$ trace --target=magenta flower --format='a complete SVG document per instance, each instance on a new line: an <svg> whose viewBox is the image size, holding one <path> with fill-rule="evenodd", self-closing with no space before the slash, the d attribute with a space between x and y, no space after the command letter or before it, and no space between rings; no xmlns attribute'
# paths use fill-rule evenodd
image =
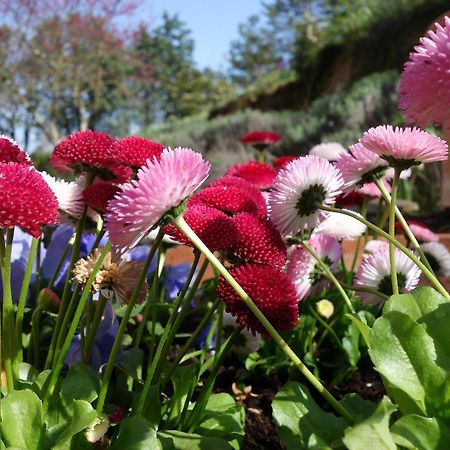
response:
<svg viewBox="0 0 450 450"><path fill-rule="evenodd" d="M251 131L244 135L240 139L243 144L255 146L262 146L273 145L277 144L281 142L281 138L279 134L275 132L265 131Z"/></svg>
<svg viewBox="0 0 450 450"><path fill-rule="evenodd" d="M340 173L330 162L325 159L314 156L306 156L299 158L288 165L286 169L280 171L274 183L273 189L269 197L270 216L273 222L282 235L296 234L302 232L305 228L312 229L326 216L325 212L319 209L320 204L329 206L333 204L337 195L341 192L343 181Z"/></svg>
<svg viewBox="0 0 450 450"><path fill-rule="evenodd" d="M420 38L420 43L410 55L410 60L406 63L400 79L399 92L399 106L405 113L408 121L424 127L430 124L441 125L445 129L450 128L450 17L445 17L444 27L436 23L436 31L429 31L426 37Z"/></svg>
<svg viewBox="0 0 450 450"><path fill-rule="evenodd" d="M150 160L138 171L136 180L122 186L122 190L109 202L105 220L110 239L115 249L122 253L131 249L169 212L179 205L195 190L199 187L209 174L210 164L203 159L202 155L186 148L177 148L173 150L165 149L161 155L160 160Z"/></svg>
<svg viewBox="0 0 450 450"><path fill-rule="evenodd" d="M391 125L372 128L365 132L359 142L363 146L381 156L382 158L387 160L390 165L404 169L414 165L445 160L448 156L448 147L446 143L438 137L420 129L407 127L403 129L398 127L394 128Z"/></svg>
<svg viewBox="0 0 450 450"><path fill-rule="evenodd" d="M25 165L32 165L32 161L27 153L19 147L16 141L9 137L4 135L0 135L0 162L4 163L13 162Z"/></svg>

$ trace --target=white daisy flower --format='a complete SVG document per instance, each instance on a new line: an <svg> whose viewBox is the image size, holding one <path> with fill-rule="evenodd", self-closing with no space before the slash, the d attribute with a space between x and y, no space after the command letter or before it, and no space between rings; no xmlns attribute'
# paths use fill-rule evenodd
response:
<svg viewBox="0 0 450 450"><path fill-rule="evenodd" d="M328 143L322 143L311 148L308 153L310 155L316 156L327 159L329 161L333 162L337 160L342 154L346 154L347 150L340 144L335 142L330 142Z"/></svg>
<svg viewBox="0 0 450 450"><path fill-rule="evenodd" d="M334 238L338 240L354 240L364 234L367 228L365 224L354 218L337 212L331 212L326 219L317 226L312 234L323 234ZM352 211L355 214L360 215Z"/></svg>
<svg viewBox="0 0 450 450"><path fill-rule="evenodd" d="M450 276L450 253L446 247L442 243L438 242L427 242L423 244L422 243L421 247L426 257L432 268L437 274L442 275L446 277Z"/></svg>

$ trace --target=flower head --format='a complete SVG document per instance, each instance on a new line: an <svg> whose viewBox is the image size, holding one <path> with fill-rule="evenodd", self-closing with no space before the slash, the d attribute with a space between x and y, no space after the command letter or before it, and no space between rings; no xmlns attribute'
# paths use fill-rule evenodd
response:
<svg viewBox="0 0 450 450"><path fill-rule="evenodd" d="M398 127L394 128L391 125L372 128L365 132L359 142L363 146L379 155L383 158L387 160L390 165L404 169L414 165L445 160L448 156L448 147L446 143L438 137L420 129L407 127L403 129Z"/></svg>
<svg viewBox="0 0 450 450"><path fill-rule="evenodd" d="M18 226L31 235L36 238L40 236L44 224L54 224L58 223L58 203L53 192L41 175L33 168L27 165L23 165L18 163L0 163L0 228L11 228Z"/></svg>
<svg viewBox="0 0 450 450"><path fill-rule="evenodd" d="M298 159L299 156L281 156L274 160L272 164L275 169L278 170L285 169L288 165L291 162L297 159Z"/></svg>
<svg viewBox="0 0 450 450"><path fill-rule="evenodd" d="M446 129L450 127L450 17L445 17L444 27L436 23L436 31L429 31L426 37L420 38L420 43L410 55L410 60L406 63L400 79L399 92L399 107L404 111L409 122L413 122L422 127L432 124L441 125Z"/></svg>
<svg viewBox="0 0 450 450"><path fill-rule="evenodd" d="M232 167L226 172L225 176L233 176L240 177L262 190L271 188L277 173L276 169L264 163L256 161L249 161L244 163L238 164Z"/></svg>
<svg viewBox="0 0 450 450"><path fill-rule="evenodd" d="M362 186L356 191L357 193L362 195L363 196L369 197L369 199L376 199L381 197L382 195L380 190L377 185L373 182L371 183L367 183ZM384 179L383 178L381 182L382 182L384 186L388 193L390 193L392 189L390 184Z"/></svg>
<svg viewBox="0 0 450 450"><path fill-rule="evenodd" d="M96 182L83 190L82 195L86 205L103 214L106 211L108 203L120 190L119 186L113 183L107 182Z"/></svg>
<svg viewBox="0 0 450 450"><path fill-rule="evenodd" d="M266 131L251 131L242 136L240 140L244 144L255 146L265 145L263 146L271 145L275 145L281 142L281 138L278 133L274 132Z"/></svg>
<svg viewBox="0 0 450 450"><path fill-rule="evenodd" d="M298 321L298 306L294 286L285 274L269 266L253 264L247 264L230 269L230 273L250 297L277 331L287 330L294 327ZM221 276L217 289L217 296L226 303L226 311L236 317L236 321L239 325L248 327L253 333L257 332L267 336L268 333L231 286Z"/></svg>
<svg viewBox="0 0 450 450"><path fill-rule="evenodd" d="M153 160L153 158L159 159L160 156L164 149L164 146L151 140L136 136L129 136L118 141L117 160L124 164L132 167L139 168L145 164L148 158L149 159Z"/></svg>
<svg viewBox="0 0 450 450"><path fill-rule="evenodd" d="M62 217L67 216L73 219L80 219L84 211L85 203L83 199L82 189L78 182L70 182L60 179L58 179L45 172L40 172L44 179L52 190L59 204L59 209L62 214Z"/></svg>
<svg viewBox="0 0 450 450"><path fill-rule="evenodd" d="M436 274L445 276L446 277L450 276L450 253L446 247L442 243L436 242L427 242L423 244L422 243L421 247L425 255L433 270Z"/></svg>
<svg viewBox="0 0 450 450"><path fill-rule="evenodd" d="M328 143L322 143L312 147L307 154L327 159L329 161L333 162L337 160L340 156L347 153L347 151L341 144L334 142Z"/></svg>
<svg viewBox="0 0 450 450"><path fill-rule="evenodd" d="M357 186L361 186L367 183L373 182L375 178L380 178L388 167L388 163L377 154L367 149L358 143L350 147L350 152L340 155L336 162L336 166L341 172L344 182L344 190L348 191L353 189Z"/></svg>
<svg viewBox="0 0 450 450"><path fill-rule="evenodd" d="M341 213L331 212L324 221L319 224L314 230L314 234L323 234L334 238L338 240L352 240L358 238L365 232L367 227L360 221L350 216Z"/></svg>
<svg viewBox="0 0 450 450"><path fill-rule="evenodd" d="M128 303L143 268L142 262L138 260L129 261L123 260L116 262L112 262L111 252L108 252L105 257L95 277L92 287L92 292L100 292L107 298L111 298L114 293L119 303L124 304ZM97 247L87 259L81 258L75 265L73 272L73 279L78 283L85 286L103 250ZM137 303L142 303L146 298L148 287L145 280L140 289L138 296Z"/></svg>
<svg viewBox="0 0 450 450"><path fill-rule="evenodd" d="M0 135L0 163L16 162L15 163L31 166L29 165L33 165L31 159L25 151L21 149L15 141L9 137L4 135Z"/></svg>
<svg viewBox="0 0 450 450"><path fill-rule="evenodd" d="M259 218L247 213L242 213L233 217L232 220L237 230L237 239L235 243L228 248L240 261L266 264L282 269L286 260L286 246L279 233L271 221L267 218Z"/></svg>
<svg viewBox="0 0 450 450"><path fill-rule="evenodd" d="M279 172L269 197L270 217L282 235L295 234L302 231L306 228L314 228L325 217L325 213L319 209L320 205L330 205L334 203L336 197L340 192L343 182L340 172L329 162L325 159L314 156L304 156L290 163L287 168Z"/></svg>
<svg viewBox="0 0 450 450"><path fill-rule="evenodd" d="M367 254L371 254L376 253L380 251L385 251L383 250L389 249L389 244L386 240L376 239L372 239L367 242L364 248L364 252Z"/></svg>
<svg viewBox="0 0 450 450"><path fill-rule="evenodd" d="M105 220L110 239L116 249L123 252L133 248L165 215L183 202L208 176L210 165L202 158L201 154L185 148L178 148L174 150L165 149L161 155L160 161L150 160L137 172L137 179L123 186L121 191L109 202Z"/></svg>
<svg viewBox="0 0 450 450"><path fill-rule="evenodd" d="M302 300L309 295L314 287L322 284L324 277L319 265L312 255L302 245L298 245L291 248L288 257L288 262L286 272L290 280L294 283L299 301ZM335 269L342 253L341 246L338 241L331 237L324 235L317 234L312 236L308 243L317 255L329 266L331 270Z"/></svg>
<svg viewBox="0 0 450 450"><path fill-rule="evenodd" d="M236 227L231 218L219 210L202 205L195 205L197 206L188 207L183 216L187 223L211 251L215 251L224 250L235 244L238 236ZM165 227L165 233L170 236L176 241L192 247L193 245L186 236L182 233L174 226L170 224Z"/></svg>
<svg viewBox="0 0 450 450"><path fill-rule="evenodd" d="M416 221L408 221L407 223L410 229L414 235L419 241L426 242L435 242L439 241L439 236L435 233L431 231L428 227L421 223ZM404 231L403 227L400 222L396 222L396 228L400 231Z"/></svg>
<svg viewBox="0 0 450 450"><path fill-rule="evenodd" d="M259 333L254 334L245 328L242 331L238 339L231 349L231 351L242 357L254 352L258 351L261 343L261 337ZM223 317L223 328L226 335L230 334L239 326L235 318L229 312L224 312ZM226 333L229 329L230 333Z"/></svg>
<svg viewBox="0 0 450 450"><path fill-rule="evenodd" d="M386 295L391 296L393 292L392 290L391 273L389 254L389 248L381 251L374 253L369 256L364 258L355 276L355 285L359 286L372 288ZM409 257L399 250L395 248L395 263L397 275L399 291L404 292L410 291L416 287L419 281L421 271ZM361 297L366 300L374 300L379 298L373 294L361 292Z"/></svg>

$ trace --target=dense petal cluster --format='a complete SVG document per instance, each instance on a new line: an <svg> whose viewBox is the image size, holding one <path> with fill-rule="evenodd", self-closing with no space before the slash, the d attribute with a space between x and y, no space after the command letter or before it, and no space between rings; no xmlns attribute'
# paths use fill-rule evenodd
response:
<svg viewBox="0 0 450 450"><path fill-rule="evenodd" d="M367 242L364 248L364 252L367 254L371 254L376 253L380 251L383 251L389 248L389 244L386 240L376 239L372 239Z"/></svg>
<svg viewBox="0 0 450 450"><path fill-rule="evenodd" d="M138 168L144 165L148 159L154 160L153 158L159 159L164 148L164 146L151 140L136 136L129 136L118 141L117 160L126 165Z"/></svg>
<svg viewBox="0 0 450 450"><path fill-rule="evenodd" d="M273 145L277 144L281 142L281 138L279 134L275 132L265 131L251 131L242 136L240 140L244 144L256 146L265 145Z"/></svg>
<svg viewBox="0 0 450 450"><path fill-rule="evenodd" d="M203 242L212 252L226 249L235 244L238 236L236 226L233 222L233 220L221 211L217 209L201 205L197 205L187 209L183 215L183 217L186 222ZM165 233L181 244L192 246L188 238L173 225L169 225L165 227Z"/></svg>
<svg viewBox="0 0 450 450"><path fill-rule="evenodd" d="M290 163L287 168L279 172L269 197L270 217L282 235L295 234L302 231L306 228L313 229L325 217L325 213L318 208L318 204L328 206L333 204L337 195L341 192L343 181L340 173L330 162L325 159L314 156L304 156Z"/></svg>
<svg viewBox="0 0 450 450"><path fill-rule="evenodd" d="M29 166L16 163L0 163L0 228L6 229L18 226L34 237L39 237L41 233L43 224L54 224L58 223L58 203L53 192L41 175L33 168Z"/></svg>
<svg viewBox="0 0 450 450"><path fill-rule="evenodd" d="M108 203L120 190L119 186L115 184L107 182L96 182L83 190L82 195L86 205L103 214L106 211Z"/></svg>
<svg viewBox="0 0 450 450"><path fill-rule="evenodd" d="M344 190L347 191L352 190L357 186L361 186L374 180L374 178L380 178L388 167L388 163L384 160L376 153L367 149L362 145L358 143L351 146L350 151L340 155L336 162L336 166L341 172L344 182Z"/></svg>
<svg viewBox="0 0 450 450"><path fill-rule="evenodd" d="M161 155L160 160L149 161L137 172L137 179L125 185L121 186L122 190L109 202L105 220L110 239L117 251L124 252L134 247L151 229L157 225L164 215L184 201L208 176L210 165L203 159L201 154L185 148L178 148L174 150L165 149Z"/></svg>
<svg viewBox="0 0 450 450"><path fill-rule="evenodd" d="M32 165L32 161L28 155L25 151L21 149L15 141L9 137L4 135L0 135L0 163L7 163L12 162L25 165Z"/></svg>
<svg viewBox="0 0 450 450"><path fill-rule="evenodd" d="M389 248L372 254L364 258L355 276L355 285L374 289L388 296L392 295L391 268L390 269ZM409 257L399 250L395 248L395 264L397 275L399 291L404 293L410 291L416 287L419 281L421 271ZM379 299L374 294L361 292L360 297L366 300L374 300Z"/></svg>
<svg viewBox="0 0 450 450"><path fill-rule="evenodd" d="M225 176L233 176L240 177L262 190L271 188L277 173L276 169L264 163L256 161L249 161L244 163L238 164L232 167L226 172Z"/></svg>
<svg viewBox="0 0 450 450"><path fill-rule="evenodd" d="M435 242L439 241L439 236L435 233L431 231L428 227L423 224L419 222L413 221L408 221L407 223L412 233L413 233L417 240L424 242ZM402 226L400 222L396 222L396 228L400 231L404 231Z"/></svg>
<svg viewBox="0 0 450 450"><path fill-rule="evenodd" d="M365 132L359 142L363 146L379 155L395 166L399 162L403 163L401 169L406 169L408 165L441 161L447 159L448 155L448 147L446 143L438 137L420 129L407 127L403 129L389 125L372 128Z"/></svg>
<svg viewBox="0 0 450 450"><path fill-rule="evenodd" d="M230 273L245 291L276 330L281 331L294 327L298 321L298 305L294 286L285 274L269 266L249 264L231 268ZM237 323L250 329L253 333L257 332L267 336L268 333L231 286L221 276L217 290L217 297L226 302L226 311L236 317Z"/></svg>
<svg viewBox="0 0 450 450"><path fill-rule="evenodd" d="M322 284L323 278L322 272L313 256L302 245L298 245L291 248L288 257L288 261L286 273L289 278L294 284L299 302L309 295L314 287ZM308 243L317 255L329 266L331 270L335 269L342 254L341 246L338 241L331 237L324 235L317 234L312 236Z"/></svg>
<svg viewBox="0 0 450 450"><path fill-rule="evenodd" d="M230 250L236 257L245 262L251 262L271 265L280 269L285 265L287 251L286 246L279 233L271 221L266 218L258 218L252 215L246 213L242 213L231 218L237 229L237 240L235 244L231 246Z"/></svg>
<svg viewBox="0 0 450 450"><path fill-rule="evenodd" d="M52 190L59 204L59 209L62 214L74 219L79 219L83 215L85 204L82 193L82 189L79 183L75 182L70 182L60 179L58 179L43 171L41 174L46 182Z"/></svg>
<svg viewBox="0 0 450 450"><path fill-rule="evenodd" d="M441 125L446 129L450 128L450 17L445 17L444 27L436 23L436 31L429 31L426 37L420 38L420 43L410 55L410 59L406 64L400 79L399 92L399 106L405 113L408 121L413 122L422 127L432 124Z"/></svg>
<svg viewBox="0 0 450 450"><path fill-rule="evenodd" d="M340 156L347 153L347 151L341 144L334 142L328 143L322 143L317 145L313 147L309 150L308 154L326 159L333 162L337 160Z"/></svg>
<svg viewBox="0 0 450 450"><path fill-rule="evenodd" d="M450 253L446 247L442 243L436 242L427 242L423 244L422 243L421 247L425 255L433 270L436 274L445 276L446 277L450 276Z"/></svg>

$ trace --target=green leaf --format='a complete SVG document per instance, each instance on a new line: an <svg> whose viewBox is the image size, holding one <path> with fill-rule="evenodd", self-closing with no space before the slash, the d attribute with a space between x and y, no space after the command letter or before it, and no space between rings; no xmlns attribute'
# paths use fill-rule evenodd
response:
<svg viewBox="0 0 450 450"><path fill-rule="evenodd" d="M118 364L121 369L135 380L142 380L143 351L138 348L132 348L121 353L119 362Z"/></svg>
<svg viewBox="0 0 450 450"><path fill-rule="evenodd" d="M32 387L33 391L37 393L37 395L41 397L45 391L44 389L48 384L50 379L51 371L52 370L48 369L40 373L39 374L34 381L33 385Z"/></svg>
<svg viewBox="0 0 450 450"><path fill-rule="evenodd" d="M89 367L82 363L78 363L70 367L67 375L62 382L61 391L61 396L65 404L68 405L74 400L84 400L90 403L98 397L98 391L100 387L100 382L96 373Z"/></svg>
<svg viewBox="0 0 450 450"><path fill-rule="evenodd" d="M344 396L340 401L340 402L348 411L355 418L356 422L360 422L367 418L373 413L377 406L376 404L368 400L362 399L358 394L352 393Z"/></svg>
<svg viewBox="0 0 450 450"><path fill-rule="evenodd" d="M351 314L346 314L346 318L347 316L357 328L361 334L368 348L370 348L370 341L369 337L370 331L371 330L367 323L366 318L361 313L358 313L362 315L358 318Z"/></svg>
<svg viewBox="0 0 450 450"><path fill-rule="evenodd" d="M150 422L141 416L134 416L125 419L121 423L117 439L110 446L111 450L121 450L125 449L142 450L162 450L163 447L157 437L155 428L151 426Z"/></svg>
<svg viewBox="0 0 450 450"><path fill-rule="evenodd" d="M48 430L48 437L46 443L48 447L57 450L63 450L70 449L72 437L91 426L95 421L97 417L96 412L89 403L83 400L74 400L70 420L71 420L69 424L63 427L58 424Z"/></svg>
<svg viewBox="0 0 450 450"><path fill-rule="evenodd" d="M391 402L389 398L385 396L372 415L360 423L345 430L344 443L349 450L363 450L367 449L374 450L396 450L397 448L389 431L389 420L390 416L397 408Z"/></svg>
<svg viewBox="0 0 450 450"><path fill-rule="evenodd" d="M416 415L409 415L401 418L392 426L391 433L396 444L409 449L420 450L448 450L450 439L450 429L448 425L435 418L428 418Z"/></svg>
<svg viewBox="0 0 450 450"><path fill-rule="evenodd" d="M348 361L353 368L356 368L359 360L361 356L359 349L359 340L360 332L356 324L352 320L349 325L345 332L345 335L342 341L343 347L347 356Z"/></svg>
<svg viewBox="0 0 450 450"><path fill-rule="evenodd" d="M160 448L167 450L220 450L233 449L225 440L219 438L206 436L190 433L185 433L174 430L168 430L170 431L158 432L158 436L162 445ZM150 448L153 450L153 447Z"/></svg>
<svg viewBox="0 0 450 450"><path fill-rule="evenodd" d="M343 436L344 429L347 425L343 418L338 418L332 414L326 413L315 403L306 387L296 382L288 382L276 395L272 403L273 415L281 441L285 444L287 450L292 450L307 449L310 436L314 434L329 445Z"/></svg>
<svg viewBox="0 0 450 450"><path fill-rule="evenodd" d="M235 402L234 398L230 395L225 393L211 395L207 403L203 419L199 426L194 430L197 434L205 436L218 437L225 439L233 448L237 449L241 448L244 434L245 413L243 407Z"/></svg>
<svg viewBox="0 0 450 450"><path fill-rule="evenodd" d="M40 446L40 441L45 429L41 419L42 409L42 403L35 393L30 390L24 390L20 391L14 391L6 396L1 401L1 407L2 421L0 424L1 437L7 448L14 448L26 450L37 450Z"/></svg>
<svg viewBox="0 0 450 450"><path fill-rule="evenodd" d="M377 320L372 328L371 339L372 348L369 352L376 368L383 378L387 390L398 405L403 414L411 414L428 415L450 419L450 384L449 380L450 360L439 344L427 333L427 326L424 322L420 324L412 320L410 316L400 312L392 310Z"/></svg>

